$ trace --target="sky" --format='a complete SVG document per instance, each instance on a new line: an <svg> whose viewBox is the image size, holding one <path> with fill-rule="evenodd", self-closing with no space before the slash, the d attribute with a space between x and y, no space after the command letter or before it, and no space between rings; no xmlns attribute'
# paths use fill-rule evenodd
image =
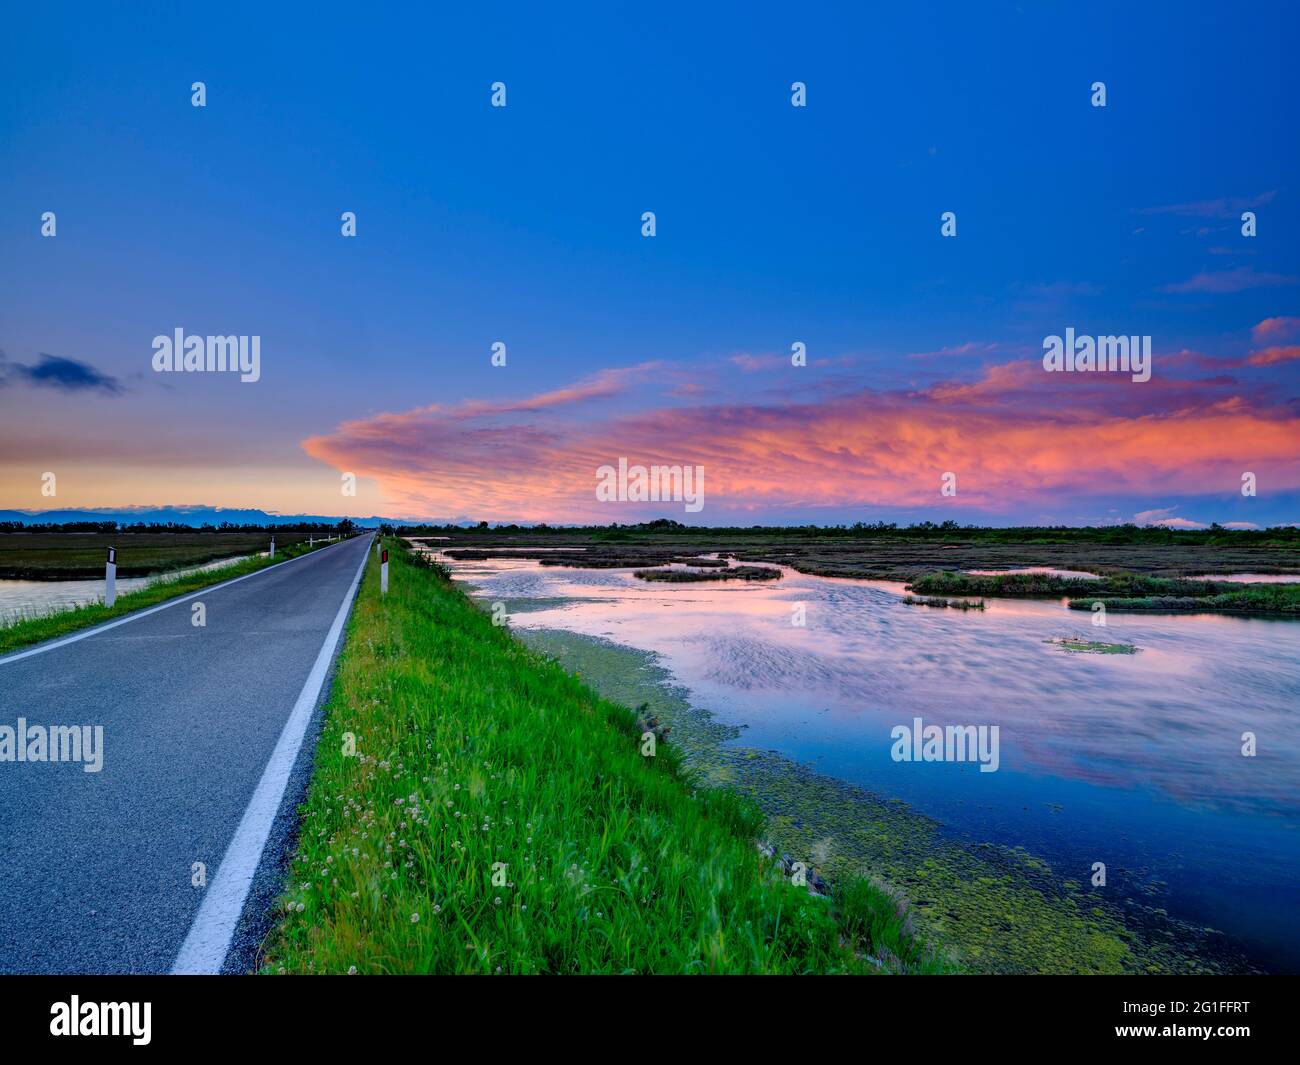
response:
<svg viewBox="0 0 1300 1065"><path fill-rule="evenodd" d="M0 509L196 505L442 520L632 522L661 516L700 525L946 520L977 524L1225 523L1248 527L1300 522L1300 12L1284 4L1023 4L482 5L481 9L241 5L9 6L0 26ZM156 372L153 338L174 333L260 337L260 375ZM1069 329L1081 336L1150 336L1151 375L1046 371L1043 340ZM597 499L598 469L626 462L703 467L704 506ZM940 234L944 211L956 215L956 236ZM356 236L341 235L345 211L356 213Z"/></svg>

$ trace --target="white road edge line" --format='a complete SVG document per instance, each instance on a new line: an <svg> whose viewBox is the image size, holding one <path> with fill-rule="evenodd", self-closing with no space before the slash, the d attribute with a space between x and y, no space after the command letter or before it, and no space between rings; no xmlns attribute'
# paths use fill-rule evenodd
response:
<svg viewBox="0 0 1300 1065"><path fill-rule="evenodd" d="M370 554L369 549L362 554L361 562L244 814L236 830L171 969L173 975L218 975L224 962L313 713Z"/></svg>
<svg viewBox="0 0 1300 1065"><path fill-rule="evenodd" d="M242 576L202 588L198 591L168 600L156 606L137 611L119 619L90 627L63 638L4 656L0 658L0 667L34 655L45 653L150 615L200 596L207 595L245 580L253 578L306 558L312 557L331 549L327 547L294 557ZM332 546L339 547L351 541L354 537Z"/></svg>

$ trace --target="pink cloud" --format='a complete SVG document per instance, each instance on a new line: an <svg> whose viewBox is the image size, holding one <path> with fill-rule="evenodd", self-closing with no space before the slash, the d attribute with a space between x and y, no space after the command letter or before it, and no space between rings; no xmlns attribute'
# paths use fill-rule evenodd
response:
<svg viewBox="0 0 1300 1065"><path fill-rule="evenodd" d="M955 356L980 355L993 354L997 349L997 345L993 343L967 342L962 344L949 347L943 347L934 351L909 353L908 358L916 359Z"/></svg>
<svg viewBox="0 0 1300 1065"><path fill-rule="evenodd" d="M1035 359L990 367L972 382L946 382L921 391L882 392L860 387L800 401L789 394L766 401L669 406L591 416L597 385L628 380L607 374L527 400L424 407L351 421L302 443L308 454L335 467L377 479L389 504L405 513L478 513L500 520L637 520L630 510L595 502L595 470L626 455L631 463L705 466L707 509L733 510L821 505L948 506L1009 509L1046 496L1204 494L1215 486L1236 487L1242 469L1266 470L1277 489L1300 488L1300 465L1293 460L1300 437L1300 415L1268 396L1267 389L1241 392L1226 378L1132 382L1117 375L1045 374ZM958 474L959 496L940 500L940 478L947 470ZM1180 523L1188 520L1153 512L1150 520Z"/></svg>
<svg viewBox="0 0 1300 1065"><path fill-rule="evenodd" d="M759 354L741 353L730 356L729 361L747 372L768 371L790 365L788 357L772 354Z"/></svg>
<svg viewBox="0 0 1300 1065"><path fill-rule="evenodd" d="M501 414L544 410L548 408L570 405L589 400L610 398L626 390L631 383L643 378L661 366L652 362L624 368L604 369L570 386L541 393L523 400L499 403L470 401L457 408L457 417L472 417L489 414Z"/></svg>
<svg viewBox="0 0 1300 1065"><path fill-rule="evenodd" d="M1284 338L1300 333L1300 317L1287 317L1283 316L1266 318L1252 328L1252 337L1257 343Z"/></svg>
<svg viewBox="0 0 1300 1065"><path fill-rule="evenodd" d="M1271 272L1259 272L1248 266L1243 266L1231 270L1216 272L1202 272L1186 281L1163 286L1161 291L1173 294L1193 293L1226 294L1257 288L1290 286L1300 283L1299 277Z"/></svg>
<svg viewBox="0 0 1300 1065"><path fill-rule="evenodd" d="M1245 360L1246 364L1252 366L1266 366L1291 361L1300 360L1300 345L1293 345L1289 346L1275 346L1252 352Z"/></svg>

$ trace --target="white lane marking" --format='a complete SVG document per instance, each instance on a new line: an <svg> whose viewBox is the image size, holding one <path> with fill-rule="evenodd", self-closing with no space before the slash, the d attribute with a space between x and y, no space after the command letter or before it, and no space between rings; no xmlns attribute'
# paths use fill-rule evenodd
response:
<svg viewBox="0 0 1300 1065"><path fill-rule="evenodd" d="M275 564L242 576L208 586L196 592L172 599L153 607L129 614L122 618L90 627L63 638L22 651L0 657L0 666L71 644L125 624L135 621L184 602L208 594L310 557L317 556L331 548L322 548ZM350 541L342 541L337 547Z"/></svg>
<svg viewBox="0 0 1300 1065"><path fill-rule="evenodd" d="M212 881L171 970L173 975L219 974L229 948L314 709L370 554L365 551L354 577L238 827Z"/></svg>

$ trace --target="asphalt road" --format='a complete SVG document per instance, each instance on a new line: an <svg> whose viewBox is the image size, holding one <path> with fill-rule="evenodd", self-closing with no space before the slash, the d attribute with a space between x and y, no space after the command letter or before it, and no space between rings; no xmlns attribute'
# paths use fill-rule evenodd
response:
<svg viewBox="0 0 1300 1065"><path fill-rule="evenodd" d="M268 805L275 820L260 858L254 853L233 911L239 918L223 971L247 971L269 919L268 907L278 889L294 827L293 811L304 790L327 681L318 699L306 683L330 667L330 654L321 650L351 597L371 538L361 535L133 620L28 657L0 659L0 725L102 725L103 761L100 772L86 773L82 763L0 761L0 973L164 973L170 971L238 831L244 838L253 794L267 795L273 752L289 751L283 800ZM296 703L307 731L300 749L284 744ZM194 863L206 866L205 887L192 884ZM206 608L206 627L193 625L193 603Z"/></svg>

